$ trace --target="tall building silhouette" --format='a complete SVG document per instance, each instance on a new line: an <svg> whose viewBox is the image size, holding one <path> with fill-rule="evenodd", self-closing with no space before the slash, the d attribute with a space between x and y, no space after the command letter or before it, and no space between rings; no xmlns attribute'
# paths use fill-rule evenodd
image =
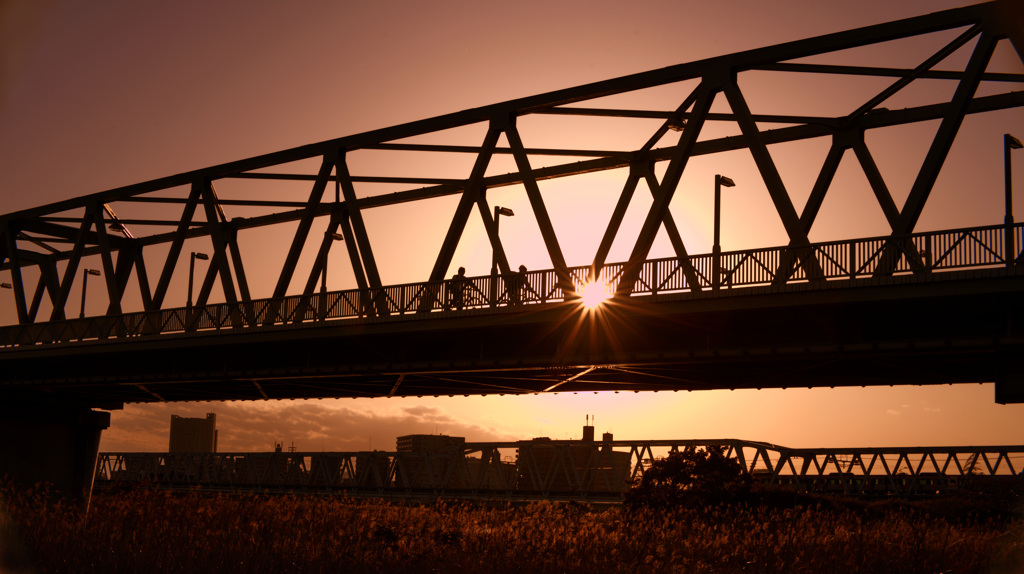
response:
<svg viewBox="0 0 1024 574"><path fill-rule="evenodd" d="M216 452L217 444L216 413L208 413L206 418L189 418L171 414L170 426L169 453L185 452Z"/></svg>

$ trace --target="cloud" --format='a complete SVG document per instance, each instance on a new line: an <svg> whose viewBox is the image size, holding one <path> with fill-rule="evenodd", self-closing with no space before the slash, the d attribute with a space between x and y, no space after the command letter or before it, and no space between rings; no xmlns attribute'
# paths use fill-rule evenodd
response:
<svg viewBox="0 0 1024 574"><path fill-rule="evenodd" d="M449 420L452 418L443 414L441 410L437 408L424 406L421 405L413 407L403 408L402 411L412 416L432 420L439 419Z"/></svg>
<svg viewBox="0 0 1024 574"><path fill-rule="evenodd" d="M889 415L894 416L898 416L902 414L901 411L893 409L888 409L884 412Z"/></svg>

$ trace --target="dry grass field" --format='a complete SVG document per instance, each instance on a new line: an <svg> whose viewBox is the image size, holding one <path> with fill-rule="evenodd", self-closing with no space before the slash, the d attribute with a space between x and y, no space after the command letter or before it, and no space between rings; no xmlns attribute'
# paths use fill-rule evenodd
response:
<svg viewBox="0 0 1024 574"><path fill-rule="evenodd" d="M958 509L953 517L918 504L899 503L849 504L828 500L806 503L663 509L592 508L579 504L486 505L462 503L410 505L308 496L224 495L154 491L97 492L87 516L35 492L14 493L7 489L0 498L10 518L7 528L23 541L32 572L54 572L412 572L550 573L554 572L1024 572L1024 519L973 515Z"/></svg>

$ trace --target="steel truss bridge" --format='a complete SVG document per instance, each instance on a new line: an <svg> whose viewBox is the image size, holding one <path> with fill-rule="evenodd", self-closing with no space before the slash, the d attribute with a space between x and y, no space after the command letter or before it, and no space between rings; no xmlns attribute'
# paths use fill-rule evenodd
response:
<svg viewBox="0 0 1024 574"><path fill-rule="evenodd" d="M1009 210L997 225L939 230L916 229L933 188L965 118L1024 107L1023 74L988 72L989 61L1001 41L1024 55L1024 10L1018 0L1002 0L635 74L277 152L0 216L0 271L8 271L17 324L0 328L0 395L9 400L115 408L126 402L638 390L670 390L996 381L1000 402L1022 401L1024 234ZM670 208L690 159L737 151L751 154L788 240L782 246L691 255ZM381 283L380 236L371 237L364 215L405 204L421 205L446 196L458 201L427 277L401 286ZM617 202L592 260L582 267L568 265L540 184L598 172L622 175ZM739 80L752 74L782 83L795 76L831 77L843 82L884 81L885 87L835 115L753 112ZM891 230L885 236L813 243L808 238L846 151L852 151ZM509 263L487 193L506 187L525 193L552 267L519 277ZM923 122L936 126L905 202L899 207L872 154L869 135ZM598 122L610 119L639 125L645 136L617 149L531 144L536 127L566 119ZM804 207L798 210L773 158L772 145L818 138L831 142ZM494 276L470 277L454 305L446 278L474 210L480 217L498 269ZM846 50L938 35L942 40L913 68L823 63ZM647 188L652 200L626 262L606 261L635 194ZM211 253L194 302L175 304L174 278L181 279L192 248ZM324 288L328 256L337 243L343 245L357 288L333 292ZM669 108L656 110L614 106L615 99L669 86L684 94ZM882 105L927 80L956 86L943 102L937 95L899 110ZM582 310L580 286L596 279L606 282L615 296L596 313ZM255 244L271 229L286 230L288 250L281 261L269 261ZM101 316L85 316L85 282L99 274L107 309ZM454 161L443 176L411 174L401 166L439 165L438 157ZM651 260L652 245L663 228L675 256ZM476 129L476 144L447 144L452 133ZM948 57L968 53L964 69L939 69ZM69 308L80 285L83 293L79 320ZM268 282L268 298L253 297L258 281ZM725 99L730 112L711 111L717 96ZM735 126L738 135L719 135L717 125ZM405 242L429 249L426 238L408 237Z"/></svg>
<svg viewBox="0 0 1024 574"><path fill-rule="evenodd" d="M148 453L100 453L95 480L98 487L143 483L162 488L257 492L320 492L359 497L438 498L555 499L620 500L627 486L640 478L653 461L671 452L720 447L758 481L802 491L874 496L899 495L932 495L962 488L974 480L1014 476L1024 471L1024 446L877 448L826 448L794 449L762 442L730 440L563 441L541 440L498 443L468 443L430 451L400 452Z"/></svg>

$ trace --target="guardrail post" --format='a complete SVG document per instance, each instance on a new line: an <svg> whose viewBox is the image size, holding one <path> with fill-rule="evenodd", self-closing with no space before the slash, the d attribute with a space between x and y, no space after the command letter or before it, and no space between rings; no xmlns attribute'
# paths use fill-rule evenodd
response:
<svg viewBox="0 0 1024 574"><path fill-rule="evenodd" d="M1012 269L1014 265L1015 259L1014 231L1013 216L1007 216L1004 225L1004 231L1005 254L1004 256L1006 268Z"/></svg>
<svg viewBox="0 0 1024 574"><path fill-rule="evenodd" d="M721 265L720 261L721 255L721 248L717 245L713 247L712 260L712 291L715 292L719 291L721 281L720 277L721 273Z"/></svg>
<svg viewBox="0 0 1024 574"><path fill-rule="evenodd" d="M855 279L856 275L857 264L856 259L856 247L855 242L851 240L848 243L849 256L848 263L848 274L850 279Z"/></svg>

